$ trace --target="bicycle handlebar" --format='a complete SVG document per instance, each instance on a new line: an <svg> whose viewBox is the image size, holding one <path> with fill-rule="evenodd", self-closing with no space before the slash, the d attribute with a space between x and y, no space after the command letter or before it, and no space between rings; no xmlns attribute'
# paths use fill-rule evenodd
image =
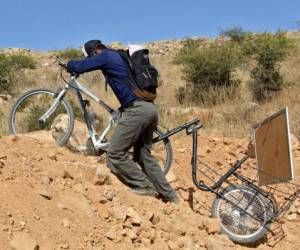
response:
<svg viewBox="0 0 300 250"><path fill-rule="evenodd" d="M58 65L65 69L67 69L67 63L63 61L63 59L59 57L55 58L57 59ZM71 76L73 76L78 77L79 75L79 74L74 72L70 72Z"/></svg>
<svg viewBox="0 0 300 250"><path fill-rule="evenodd" d="M67 64L61 59L63 58L57 57L57 59L58 65L64 68L67 68Z"/></svg>

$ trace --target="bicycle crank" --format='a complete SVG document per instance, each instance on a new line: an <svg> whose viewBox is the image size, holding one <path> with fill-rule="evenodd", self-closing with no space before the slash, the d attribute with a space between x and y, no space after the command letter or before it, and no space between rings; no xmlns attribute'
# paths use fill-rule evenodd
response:
<svg viewBox="0 0 300 250"><path fill-rule="evenodd" d="M100 149L96 149L93 143L91 138L88 138L86 144L86 148L87 146L86 151L87 153L92 156L100 156L107 151ZM105 139L104 139L105 140L104 142L108 141Z"/></svg>

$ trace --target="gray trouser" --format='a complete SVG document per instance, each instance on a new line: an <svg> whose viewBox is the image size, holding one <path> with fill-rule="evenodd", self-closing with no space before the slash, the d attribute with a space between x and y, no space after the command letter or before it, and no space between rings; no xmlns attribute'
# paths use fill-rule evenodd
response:
<svg viewBox="0 0 300 250"><path fill-rule="evenodd" d="M173 195L174 191L166 179L164 174L156 159L151 154L151 149L153 132L157 125L158 117L157 110L153 103L142 101L135 101L133 106L125 109L120 119L116 129L112 137L108 153L109 163L108 165L111 169L123 182L132 187L146 188L154 186L158 193L165 197L169 197ZM139 164L141 168L137 166L135 161L129 156L128 152L131 147L134 147L134 158Z"/></svg>

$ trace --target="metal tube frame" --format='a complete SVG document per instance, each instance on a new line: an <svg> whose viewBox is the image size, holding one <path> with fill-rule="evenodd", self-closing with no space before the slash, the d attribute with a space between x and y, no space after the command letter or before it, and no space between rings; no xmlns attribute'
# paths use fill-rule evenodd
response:
<svg viewBox="0 0 300 250"><path fill-rule="evenodd" d="M106 135L112 127L119 117L119 112L111 107L102 100L95 95L87 88L80 83L77 79L78 76L72 76L70 80L66 84L63 89L59 90L53 103L49 109L48 109L44 115L39 118L39 122L43 123L48 118L53 114L68 91L71 90L75 92L81 112L82 112L88 131L90 137L96 149L106 149L109 143L103 142ZM95 129L94 129L93 125L86 108L86 104L83 99L82 94L86 95L95 101L107 111L111 116L109 120L107 125L100 136L97 138Z"/></svg>
<svg viewBox="0 0 300 250"><path fill-rule="evenodd" d="M192 157L191 161L192 169L192 177L194 185L199 189L203 191L209 191L213 193L218 197L230 203L237 209L241 211L254 219L260 223L264 226L269 230L267 226L271 223L282 214L282 211L287 209L287 205L283 208L277 211L269 217L264 220L261 219L248 212L247 213L247 209L241 207L225 197L220 190L221 187L224 182L228 182L228 178L233 175L243 183L244 183L253 190L254 196L260 195L270 202L273 204L275 209L278 206L275 200L267 193L252 182L240 174L236 172L244 163L248 160L249 156L245 155L232 166L228 170L224 175L211 186L206 185L203 181L198 181L197 174L197 162L198 140L198 130L203 126L198 118L192 121L184 124L173 129L168 131L160 136L153 139L154 143L163 139L171 136L185 129L187 135L192 135ZM289 207L300 192L300 190L291 196L293 196L293 200L289 202ZM251 200L247 206L251 205ZM234 183L230 185L235 186Z"/></svg>

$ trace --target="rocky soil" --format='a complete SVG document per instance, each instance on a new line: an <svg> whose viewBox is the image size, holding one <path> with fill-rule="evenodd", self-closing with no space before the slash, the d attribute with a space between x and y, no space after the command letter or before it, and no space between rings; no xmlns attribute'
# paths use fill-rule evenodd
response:
<svg viewBox="0 0 300 250"><path fill-rule="evenodd" d="M183 137L173 141L174 153L174 161L169 179L181 198L181 204L177 205L163 203L160 199L140 196L133 193L113 176L106 167L104 158L88 156L80 153L72 153L67 149L58 147L49 142L26 137L0 137L0 249L32 250L37 249L166 249L174 250L179 249L246 249L250 248L265 249L296 249L300 247L300 240L298 236L300 224L300 203L299 198L288 214L280 221L282 237L275 241L273 235L269 234L266 238L254 245L244 246L233 243L226 236L219 233L219 224L217 220L210 218L211 203L214 196L196 189L191 180L190 156L191 150L191 138ZM225 169L242 155L247 141L220 137L201 137L199 159L208 164L214 164L216 169ZM297 176L299 177L300 147L293 149ZM252 162L246 164L245 169L250 168ZM222 166L225 161L228 165Z"/></svg>

